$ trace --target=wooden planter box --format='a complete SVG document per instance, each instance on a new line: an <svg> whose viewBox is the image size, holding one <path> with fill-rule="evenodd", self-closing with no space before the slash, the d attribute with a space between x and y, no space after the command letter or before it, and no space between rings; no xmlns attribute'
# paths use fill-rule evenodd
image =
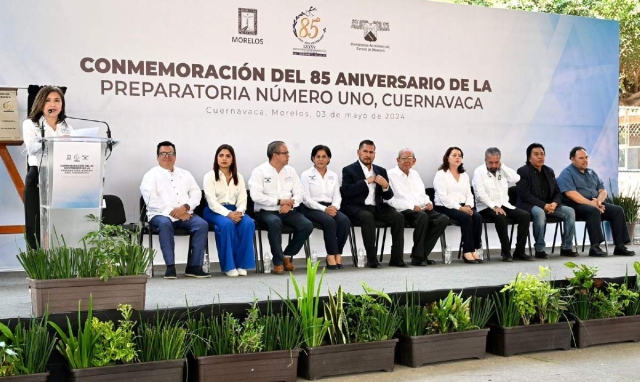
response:
<svg viewBox="0 0 640 382"><path fill-rule="evenodd" d="M83 369L72 369L69 381L74 382L102 382L106 381L129 382L181 382L183 378L184 359L129 364L112 366L87 368Z"/></svg>
<svg viewBox="0 0 640 382"><path fill-rule="evenodd" d="M47 305L50 313L78 312L78 301L82 300L82 310L88 310L89 295L92 295L93 303L93 310L117 309L118 304L131 304L134 310L144 310L145 304L147 276L122 276L109 278L106 283L98 278L86 278L43 280L36 280L28 278L31 296L32 314L39 317L44 315Z"/></svg>
<svg viewBox="0 0 640 382"><path fill-rule="evenodd" d="M49 374L49 372L44 373L32 374L7 377L0 377L0 381L5 382L46 382Z"/></svg>
<svg viewBox="0 0 640 382"><path fill-rule="evenodd" d="M575 344L577 348L585 348L589 346L601 344L624 342L631 341L636 342L640 341L640 316L623 316L612 318L587 320L583 321L577 320L574 329Z"/></svg>
<svg viewBox="0 0 640 382"><path fill-rule="evenodd" d="M311 380L315 380L322 377L373 371L386 371L390 372L394 370L394 357L396 344L399 340L395 338L390 340L364 343L356 343L341 345L331 345L309 348L305 348L301 351L298 369L298 376Z"/></svg>
<svg viewBox="0 0 640 382"><path fill-rule="evenodd" d="M454 333L414 336L410 336L398 335L399 341L396 347L396 363L415 368L423 365L446 361L474 358L480 359L485 358L486 352L488 329L480 329Z"/></svg>
<svg viewBox="0 0 640 382"><path fill-rule="evenodd" d="M510 356L523 353L558 349L569 350L571 346L571 342L573 321L552 324L534 325L511 327L502 327L494 325L490 325L489 343L491 346L491 352L498 355L505 356Z"/></svg>
<svg viewBox="0 0 640 382"><path fill-rule="evenodd" d="M235 354L214 356L196 357L197 369L197 381L203 382L210 381L276 381L295 382L296 379L300 349L295 349L290 351L288 350L241 354Z"/></svg>

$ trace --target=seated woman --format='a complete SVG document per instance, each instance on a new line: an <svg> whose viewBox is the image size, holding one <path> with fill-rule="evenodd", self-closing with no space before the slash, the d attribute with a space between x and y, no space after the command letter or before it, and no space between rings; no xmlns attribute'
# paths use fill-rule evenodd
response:
<svg viewBox="0 0 640 382"><path fill-rule="evenodd" d="M326 262L328 269L342 269L341 255L349 233L350 219L339 210L341 202L340 186L337 174L327 168L331 158L331 151L327 146L317 145L312 149L311 160L315 165L301 174L301 182L303 189L303 203L299 209L309 220L322 226L327 255Z"/></svg>
<svg viewBox="0 0 640 382"><path fill-rule="evenodd" d="M255 224L253 220L244 214L247 204L247 193L243 176L238 173L235 153L232 146L223 143L216 151L213 169L204 176L203 183L207 204L204 209L203 218L209 223L215 225L216 246L222 271L228 276L247 276L247 269L255 268L255 263L253 243Z"/></svg>
<svg viewBox="0 0 640 382"><path fill-rule="evenodd" d="M483 219L474 208L474 201L469 178L463 166L463 151L457 147L450 147L443 157L443 161L434 178L435 198L434 202L436 211L446 215L450 218L459 222L461 231L463 246L463 259L465 263L483 263L476 252L481 246L482 225Z"/></svg>

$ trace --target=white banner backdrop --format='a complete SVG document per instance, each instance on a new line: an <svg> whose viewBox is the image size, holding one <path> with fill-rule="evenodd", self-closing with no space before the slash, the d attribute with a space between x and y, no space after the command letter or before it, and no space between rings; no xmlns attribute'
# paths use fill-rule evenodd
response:
<svg viewBox="0 0 640 382"><path fill-rule="evenodd" d="M235 146L240 170L247 180L251 170L265 160L267 143L281 139L289 145L291 164L300 172L310 167L311 147L322 142L333 150L332 169L337 172L356 159L357 144L363 139L373 139L377 146L376 164L393 168L398 149L412 147L418 159L416 167L429 187L446 148L456 145L464 150L466 168L471 171L483 162L484 149L495 145L503 151L503 161L514 169L524 164L526 145L536 141L546 145L547 163L559 173L569 162L568 153L575 144L587 147L593 168L615 184L617 177L618 22L584 18L483 8L415 0L400 3L379 0L329 1L314 3L245 1L240 9L234 2L210 1L23 1L11 0L4 3L0 23L6 36L0 50L0 85L57 84L66 86L67 115L109 121L114 137L122 141L107 164L105 192L123 198L129 220L138 220L139 183L143 174L155 164L156 143L168 139L177 145L177 165L190 170L199 182L212 165L215 149L224 142ZM13 257L22 239L1 237L0 268ZM2 179L2 202L15 206L20 202ZM24 217L14 212L11 224L20 224ZM322 250L321 235L316 235L313 244ZM25 102L20 101L22 117L26 118ZM454 244L457 232L448 231ZM76 129L81 122L69 121ZM407 253L412 240L407 236Z"/></svg>

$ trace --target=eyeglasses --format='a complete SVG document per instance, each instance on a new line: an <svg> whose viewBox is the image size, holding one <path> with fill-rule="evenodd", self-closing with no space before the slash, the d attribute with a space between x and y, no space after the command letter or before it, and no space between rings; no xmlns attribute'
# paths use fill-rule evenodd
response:
<svg viewBox="0 0 640 382"><path fill-rule="evenodd" d="M275 152L275 154L288 155L289 155L289 151L284 151L286 152Z"/></svg>
<svg viewBox="0 0 640 382"><path fill-rule="evenodd" d="M416 158L413 157L411 156L408 157L400 157L399 159L402 161L410 161Z"/></svg>
<svg viewBox="0 0 640 382"><path fill-rule="evenodd" d="M162 152L158 153L158 156L161 157L165 158L168 157L173 157L177 154L176 153L172 151L170 152Z"/></svg>

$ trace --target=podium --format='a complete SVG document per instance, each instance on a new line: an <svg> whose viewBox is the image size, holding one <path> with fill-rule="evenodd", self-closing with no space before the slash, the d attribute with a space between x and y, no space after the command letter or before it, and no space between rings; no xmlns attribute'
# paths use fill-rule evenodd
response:
<svg viewBox="0 0 640 382"><path fill-rule="evenodd" d="M81 239L89 232L99 229L99 223L90 221L87 216L92 214L101 219L105 165L110 149L118 143L112 139L91 137L53 137L45 138L39 174L40 214L41 237L40 245L47 249L64 245L71 247L82 247Z"/></svg>

